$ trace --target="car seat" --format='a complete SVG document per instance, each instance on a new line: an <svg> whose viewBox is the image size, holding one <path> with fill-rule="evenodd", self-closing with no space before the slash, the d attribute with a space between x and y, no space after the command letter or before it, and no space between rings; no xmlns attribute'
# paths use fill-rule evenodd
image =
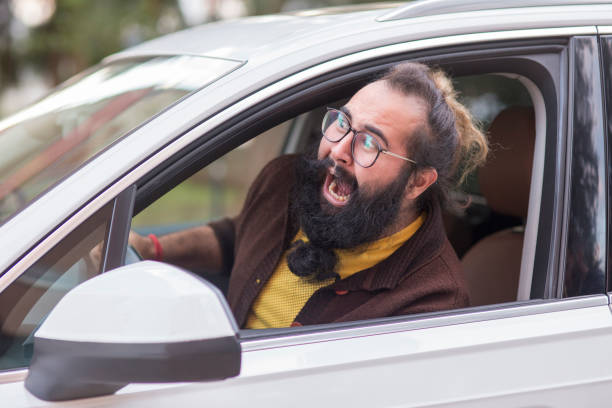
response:
<svg viewBox="0 0 612 408"><path fill-rule="evenodd" d="M466 252L462 259L462 265L468 284L472 306L516 301L520 273L525 221L527 216L532 165L533 161L535 137L535 115L532 107L510 107L500 112L493 121L489 129L489 139L491 151L487 163L478 171L478 179L481 192L486 199L490 209L496 213L517 217L523 221L523 225L503 229L485 237L479 241Z"/></svg>

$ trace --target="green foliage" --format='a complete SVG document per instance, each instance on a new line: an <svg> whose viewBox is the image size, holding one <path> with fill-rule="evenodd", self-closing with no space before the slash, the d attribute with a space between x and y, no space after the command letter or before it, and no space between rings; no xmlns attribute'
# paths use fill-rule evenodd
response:
<svg viewBox="0 0 612 408"><path fill-rule="evenodd" d="M98 62L103 58L126 47L159 35L158 22L162 14L172 9L179 15L175 0L111 0L99 1L77 0L57 0L57 11L48 23L32 30L26 44L23 57L28 62L52 72L56 83L79 71Z"/></svg>

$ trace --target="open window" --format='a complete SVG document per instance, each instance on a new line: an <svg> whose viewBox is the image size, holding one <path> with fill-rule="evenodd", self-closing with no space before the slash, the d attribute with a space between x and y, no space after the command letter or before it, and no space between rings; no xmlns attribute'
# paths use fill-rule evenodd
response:
<svg viewBox="0 0 612 408"><path fill-rule="evenodd" d="M262 167L271 159L285 153L302 153L320 140L320 124L326 106L339 106L357 90L389 66L403 60L419 60L440 67L450 74L463 101L484 129L496 133L492 146L492 156L503 157L496 172L486 169L470 176L462 188L454 193L459 205L448 211L445 217L448 237L473 278L471 290L478 292L474 306L490 306L494 304L552 298L550 287L554 272L551 265L555 255L549 243L558 238L552 226L555 216L561 209L558 203L560 177L555 161L559 144L559 124L558 111L564 46L559 40L533 46L505 48L502 43L495 51L481 47L474 47L451 54L398 56L385 61L369 61L308 82L288 92L276 96L240 115L176 155L172 161L140 181L133 228L143 234L152 233L160 234L238 213L251 182ZM491 265L491 248L479 249L485 239L501 236L511 242L512 250L500 249L512 261L499 261L507 270ZM507 202L520 188L523 196L510 206L521 210L507 212ZM521 173L519 179L505 179L508 173ZM217 280L216 285L225 290L228 284ZM496 197L505 205L497 206L491 197Z"/></svg>
<svg viewBox="0 0 612 408"><path fill-rule="evenodd" d="M532 231L537 224L537 217L528 217L529 213L532 179L540 180L539 174L532 174L536 155L536 118L533 99L524 84L525 78L500 74L461 77L457 79L457 87L465 104L487 133L490 146L490 153L484 166L478 169L456 193L459 205L451 208L447 215L447 233L461 259L470 290L470 302L475 306L508 302L528 299L533 261L534 241L527 240L526 229ZM541 162L543 157L540 144L537 156ZM534 184L533 195L542 194ZM542 131L538 138L545 138ZM519 294L520 281L523 285ZM492 265L496 265L492 274Z"/></svg>

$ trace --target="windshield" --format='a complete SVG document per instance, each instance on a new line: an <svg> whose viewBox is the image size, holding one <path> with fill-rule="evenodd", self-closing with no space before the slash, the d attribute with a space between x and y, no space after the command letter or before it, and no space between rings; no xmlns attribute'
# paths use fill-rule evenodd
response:
<svg viewBox="0 0 612 408"><path fill-rule="evenodd" d="M105 65L71 81L28 108L0 122L0 217L0 224L34 200L41 192L53 185L113 142L184 96L219 78L237 67L240 62L213 58L190 56L164 56L115 62Z"/></svg>

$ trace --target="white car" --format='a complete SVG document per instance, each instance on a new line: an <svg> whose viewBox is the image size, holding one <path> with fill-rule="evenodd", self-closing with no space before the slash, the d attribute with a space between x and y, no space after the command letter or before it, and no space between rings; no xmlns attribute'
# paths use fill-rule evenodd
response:
<svg viewBox="0 0 612 408"><path fill-rule="evenodd" d="M109 57L29 107L0 123L0 407L77 406L89 407L320 406L385 407L600 407L609 404L612 387L612 323L609 268L612 112L612 3L595 0L520 0L501 2L477 0L428 0L396 5L320 10L215 23L172 34ZM342 101L389 66L410 59L438 66L451 75L465 103L489 131L493 152L487 165L456 196L471 204L445 214L448 236L461 258L471 291L472 307L433 313L285 329L245 330L238 328L222 294L224 282L211 283L168 264L138 260L127 244L130 228L146 233L185 226L184 207L203 197L199 222L235 211L249 183L264 163L279 154L300 152L319 137L321 111ZM91 255L101 247L101 259Z"/></svg>

